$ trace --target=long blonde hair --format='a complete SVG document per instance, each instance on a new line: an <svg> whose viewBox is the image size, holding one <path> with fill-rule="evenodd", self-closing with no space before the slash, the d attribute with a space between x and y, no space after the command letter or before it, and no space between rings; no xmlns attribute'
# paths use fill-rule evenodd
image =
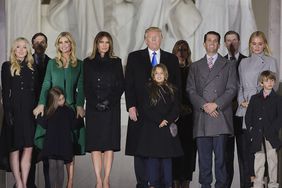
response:
<svg viewBox="0 0 282 188"><path fill-rule="evenodd" d="M249 51L250 55L252 53L251 50L251 45L253 38L257 37L261 38L264 42L265 46L264 50L263 50L265 55L269 56L271 55L271 51L269 46L268 43L268 42L265 35L262 31L256 31L252 33L249 40Z"/></svg>
<svg viewBox="0 0 282 188"><path fill-rule="evenodd" d="M76 67L77 66L76 49L76 44L74 39L70 33L68 32L61 32L58 36L55 42L55 45L57 54L55 58L56 60L56 62L60 68L63 67L62 58L63 58L62 53L59 47L59 41L62 37L66 37L70 43L71 45L71 46L70 63L72 67Z"/></svg>
<svg viewBox="0 0 282 188"><path fill-rule="evenodd" d="M33 67L34 60L31 51L31 46L29 42L26 38L22 37L18 37L17 39L13 41L12 46L10 52L10 65L11 63L10 71L12 76L18 75L19 77L21 70L21 68L20 63L17 58L15 51L18 45L18 42L23 41L25 42L27 50L27 54L24 60L27 64L28 68L33 71L34 70Z"/></svg>

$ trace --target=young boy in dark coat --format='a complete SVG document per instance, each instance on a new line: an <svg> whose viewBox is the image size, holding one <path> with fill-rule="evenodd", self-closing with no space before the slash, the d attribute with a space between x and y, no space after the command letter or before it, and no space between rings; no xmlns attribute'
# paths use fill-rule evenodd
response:
<svg viewBox="0 0 282 188"><path fill-rule="evenodd" d="M263 89L257 94L252 96L246 112L245 122L250 136L250 152L255 154L254 167L255 174L254 185L255 188L263 188L264 184L263 177L264 179L265 163L267 156L268 170L268 174L269 178L268 187L277 188L280 186L277 182L277 171L278 159L276 150L280 147L282 143L279 139L279 130L281 126L282 122L282 108L281 97L277 95L273 89L276 81L276 78L274 73L270 71L263 71L259 78L259 82Z"/></svg>

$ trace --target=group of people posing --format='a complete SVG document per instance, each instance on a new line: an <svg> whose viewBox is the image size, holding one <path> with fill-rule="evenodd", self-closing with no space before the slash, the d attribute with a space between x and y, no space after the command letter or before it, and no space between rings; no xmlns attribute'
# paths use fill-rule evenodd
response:
<svg viewBox="0 0 282 188"><path fill-rule="evenodd" d="M124 90L127 110L129 114L125 154L134 156L134 169L138 188L188 188L195 168L197 149L199 161L199 182L202 188L210 188L213 180L212 171L213 152L215 156L215 188L230 188L233 180L234 146L236 139L240 176L240 188L264 188L265 162L267 161L269 187L278 188L277 177L277 149L282 145L277 135L282 123L281 99L275 92L278 87L278 68L276 60L270 56L270 51L265 35L258 30L251 35L249 42L250 55L246 57L239 52L240 44L240 35L234 31L228 31L223 38L229 53L224 57L217 52L220 46L220 35L214 31L210 31L205 34L203 44L207 55L192 64L191 51L187 42L183 40L177 41L171 53L161 49L162 33L158 27L150 27L145 31L144 38L147 48L129 53L124 75L121 60L114 53L112 36L107 32L101 31L94 38L92 54L82 61L77 58L75 41L69 32L61 32L55 41L56 57L51 60L45 53L47 46L47 37L42 33L36 33L32 39L32 46L24 37L17 38L12 45L9 61L3 63L1 72L4 119L0 142L5 141L9 169L14 175L16 188L35 188L35 163L42 160L46 188L60 188L64 186L64 165L66 166L68 178L66 188L72 188L73 184L75 155L82 155L90 151L96 178L96 188L110 188L110 175L114 153L120 150L120 140L121 118L120 100ZM31 46L34 50L34 54L31 53ZM3 150L0 157L5 156ZM84 111L84 101L87 105Z"/></svg>

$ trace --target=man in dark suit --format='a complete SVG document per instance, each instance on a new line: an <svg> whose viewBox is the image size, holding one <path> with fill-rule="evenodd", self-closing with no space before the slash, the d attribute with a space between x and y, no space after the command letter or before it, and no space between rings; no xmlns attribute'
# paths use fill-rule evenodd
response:
<svg viewBox="0 0 282 188"><path fill-rule="evenodd" d="M37 103L39 98L42 84L44 79L47 66L48 62L50 59L45 53L46 50L48 45L47 43L48 41L46 35L40 32L41 33L36 33L32 38L31 43L32 41L32 47L34 50L33 58L38 72L38 79L39 93L36 93ZM34 148L33 152L32 161L27 184L28 188L36 188L35 181L35 176L37 157L38 153ZM50 188L49 179L49 167L48 162L47 160L43 160L43 168L45 183L45 188Z"/></svg>
<svg viewBox="0 0 282 188"><path fill-rule="evenodd" d="M226 188L226 180L225 151L227 135L233 135L232 101L237 91L237 80L235 66L229 61L217 53L220 45L220 35L214 31L210 31L204 35L204 46L206 50L206 55L201 59L190 66L187 82L186 90L190 98L194 111L194 120L193 137L196 138L196 142L198 150L199 166L200 173L199 182L202 186L202 188L210 188L213 179L212 172L212 155L215 154L215 175L216 179L215 188Z"/></svg>
<svg viewBox="0 0 282 188"><path fill-rule="evenodd" d="M247 141L246 129L242 129L242 124L243 118L241 117L235 116L238 105L237 100L237 94L232 101L233 111L233 118L234 136L228 137L227 142L226 159L227 181L227 188L230 188L232 184L234 172L234 141L236 137L237 152L239 168L240 176L240 187L245 188L250 187L250 176L248 173L249 164L248 163L248 153L246 145ZM241 61L245 56L239 52L240 44L240 36L237 32L233 31L229 31L225 33L224 39L225 45L229 53L224 57L236 64L236 72L239 79L238 68Z"/></svg>
<svg viewBox="0 0 282 188"><path fill-rule="evenodd" d="M148 187L148 184L146 172L146 159L140 156L136 156L136 152L138 145L140 130L143 124L142 119L143 119L142 114L139 110L140 110L140 105L143 103L146 84L150 81L151 70L153 65L152 64L162 63L166 65L168 70L169 76L168 80L178 88L182 87L181 86L180 72L178 64L178 60L176 56L168 52L161 50L160 47L162 39L162 33L160 29L156 27L149 27L145 32L144 39L147 46L145 49L132 52L129 54L125 74L125 92L126 104L129 115L127 135L126 146L126 155L130 155L134 156L134 165L137 182L136 188Z"/></svg>

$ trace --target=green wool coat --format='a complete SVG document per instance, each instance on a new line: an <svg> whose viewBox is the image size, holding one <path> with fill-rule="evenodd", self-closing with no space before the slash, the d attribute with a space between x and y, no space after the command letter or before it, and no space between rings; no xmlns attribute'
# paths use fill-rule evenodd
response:
<svg viewBox="0 0 282 188"><path fill-rule="evenodd" d="M49 88L50 89L55 86L61 88L64 92L66 102L75 112L77 106L83 107L85 98L84 96L83 83L83 61L77 59L77 66L73 68L70 64L67 68L59 68L57 63L55 59L51 59L48 63L42 87L38 104L42 104L46 106ZM73 136L75 147L75 154L78 155L85 154L85 128L83 124L76 127L73 133L74 137ZM44 130L41 130L41 126L37 126L37 128L35 138L35 143L44 138L45 132ZM37 140L39 136L40 140Z"/></svg>
<svg viewBox="0 0 282 188"><path fill-rule="evenodd" d="M81 60L77 60L78 62L77 66L73 68L70 64L67 68L59 68L57 63L55 59L51 59L48 63L46 72L41 91L39 100L39 104L47 105L46 104L47 100L48 92L50 88L56 86L61 88L64 92L67 104L71 106L71 107L75 109L74 107L79 106L83 107L84 105L83 79L83 63Z"/></svg>

